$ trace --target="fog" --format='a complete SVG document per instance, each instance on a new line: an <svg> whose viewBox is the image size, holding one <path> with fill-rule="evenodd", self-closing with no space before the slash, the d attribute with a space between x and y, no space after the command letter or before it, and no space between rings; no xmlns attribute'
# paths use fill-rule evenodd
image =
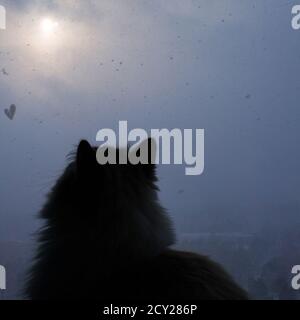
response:
<svg viewBox="0 0 300 320"><path fill-rule="evenodd" d="M7 29L0 32L0 69L5 68L0 75L1 110L0 119L0 196L0 241L30 242L32 234L39 226L36 216L43 203L45 196L67 163L66 155L75 148L80 139L85 138L96 145L96 133L102 128L117 129L119 120L127 120L129 129L140 128L147 130L155 128L205 129L205 170L201 176L185 176L184 165L160 165L158 170L161 201L174 220L178 234L215 232L222 233L256 234L268 229L270 233L287 232L300 226L299 216L300 154L299 148L300 122L300 83L298 77L300 69L300 32L291 28L291 4L285 0L245 1L230 0L218 1L214 0L118 1L61 1L1 1L7 11ZM43 35L40 24L44 17L50 17L59 23L54 35ZM17 109L14 119L10 121L3 111L14 103Z"/></svg>

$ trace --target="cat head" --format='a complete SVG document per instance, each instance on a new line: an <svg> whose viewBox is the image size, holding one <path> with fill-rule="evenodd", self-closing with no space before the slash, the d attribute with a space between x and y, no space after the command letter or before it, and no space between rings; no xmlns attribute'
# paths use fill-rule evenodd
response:
<svg viewBox="0 0 300 320"><path fill-rule="evenodd" d="M67 233L73 235L78 232L104 246L106 251L115 254L130 256L147 256L156 254L163 248L173 243L173 234L170 221L158 201L156 181L156 165L151 163L155 158L156 148L155 141L150 139L143 142L137 147L124 150L128 159L135 154L138 158L141 154L141 150L148 150L147 155L148 159L147 164L132 164L128 161L124 164L119 163L119 154L125 149L114 149L117 160L115 164L99 164L97 157L98 148L93 147L85 140L80 142L75 153L75 157L57 183L50 194L48 202L42 212L42 217L47 219L50 226L56 228L56 234L68 239ZM108 148L103 146L104 150L100 150L104 155L108 153Z"/></svg>
<svg viewBox="0 0 300 320"><path fill-rule="evenodd" d="M82 192L88 195L88 193L94 194L101 190L103 195L105 194L108 196L116 193L116 191L122 192L130 191L138 195L146 189L151 189L156 190L155 182L157 181L156 174L156 167L154 163L156 155L156 142L152 139L148 139L136 147L132 148L117 149L106 146L102 146L98 149L91 147L89 143L85 140L80 142L76 153L76 176L78 183L82 188ZM142 158L140 153L143 153L143 163L132 164L131 158L136 157ZM108 154L112 155L113 161L107 162ZM120 158L125 157L125 165ZM101 156L106 161L101 163Z"/></svg>

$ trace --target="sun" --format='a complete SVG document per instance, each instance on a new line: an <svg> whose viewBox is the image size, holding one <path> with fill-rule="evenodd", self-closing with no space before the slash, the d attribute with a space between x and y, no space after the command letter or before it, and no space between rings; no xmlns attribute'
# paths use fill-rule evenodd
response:
<svg viewBox="0 0 300 320"><path fill-rule="evenodd" d="M43 18L41 21L41 30L44 35L47 36L53 35L57 30L59 25L58 22L50 18Z"/></svg>
<svg viewBox="0 0 300 320"><path fill-rule="evenodd" d="M35 24L34 27L30 33L31 45L40 52L42 52L53 53L57 50L60 49L66 40L66 28L63 20L59 20L52 16L46 16L40 16L40 17Z"/></svg>

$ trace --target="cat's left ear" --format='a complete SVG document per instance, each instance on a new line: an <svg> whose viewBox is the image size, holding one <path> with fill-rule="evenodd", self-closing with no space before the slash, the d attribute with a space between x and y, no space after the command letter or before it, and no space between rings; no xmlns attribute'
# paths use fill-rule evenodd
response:
<svg viewBox="0 0 300 320"><path fill-rule="evenodd" d="M85 177L89 177L90 175L93 171L96 165L96 156L95 152L87 140L82 140L79 144L77 150L76 162L78 175L80 178Z"/></svg>
<svg viewBox="0 0 300 320"><path fill-rule="evenodd" d="M140 163L138 164L139 168L141 166L144 173L146 173L147 177L150 178L155 179L156 175L156 163L157 149L157 145L155 139L151 138L149 138L141 143L139 146L130 151L130 153L134 153L135 159L140 159Z"/></svg>

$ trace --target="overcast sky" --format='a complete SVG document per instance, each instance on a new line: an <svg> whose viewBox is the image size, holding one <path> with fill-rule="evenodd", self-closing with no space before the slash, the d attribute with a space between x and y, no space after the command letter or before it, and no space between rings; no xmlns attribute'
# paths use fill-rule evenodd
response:
<svg viewBox="0 0 300 320"><path fill-rule="evenodd" d="M0 0L7 10L7 30L0 32L0 147L0 239L23 240L36 228L35 216L42 204L45 195L66 164L66 156L83 137L96 145L96 132L102 128L117 128L119 120L127 120L130 128L195 128L205 129L205 170L202 176L185 177L184 166L160 166L159 171L162 202L176 220L178 231L209 231L217 225L222 230L252 232L278 215L284 218L287 210L298 213L300 193L300 154L299 150L300 122L300 32L291 29L291 9L294 2L285 0L244 1L232 0L151 0L95 0L11 1ZM40 24L46 18L57 24L54 34L47 34ZM3 112L13 103L18 107L15 117L11 122ZM300 223L295 217L289 224Z"/></svg>

